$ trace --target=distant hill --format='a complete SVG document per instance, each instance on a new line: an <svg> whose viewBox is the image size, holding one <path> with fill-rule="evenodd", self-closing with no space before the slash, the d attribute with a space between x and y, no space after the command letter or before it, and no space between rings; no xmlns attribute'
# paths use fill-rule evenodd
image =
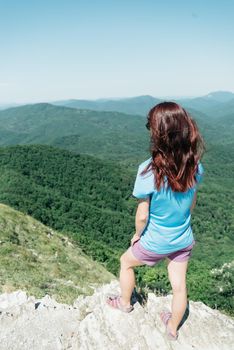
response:
<svg viewBox="0 0 234 350"><path fill-rule="evenodd" d="M220 104L214 108L214 107L209 109L208 113L220 121L222 121L224 118L223 117L227 115L232 115L232 122L233 124L234 116L234 98L227 102Z"/></svg>
<svg viewBox="0 0 234 350"><path fill-rule="evenodd" d="M198 111L202 112L206 114L214 119L222 116L230 112L230 106L232 106L232 102L234 98L234 94L232 93L227 93L223 94L218 92L216 93L210 94L205 96L192 99L186 99L177 101L182 104L185 108L193 108ZM234 112L234 110L232 107L231 111Z"/></svg>
<svg viewBox="0 0 234 350"><path fill-rule="evenodd" d="M212 92L207 95L203 96L203 98L206 98L210 100L212 99L213 100L223 103L229 102L230 100L234 99L234 93L227 91L214 91L216 92Z"/></svg>
<svg viewBox="0 0 234 350"><path fill-rule="evenodd" d="M221 108L225 107L224 104L229 102L234 99L234 93L229 91L215 91L207 94L207 95L190 98L182 97L170 97L160 98L146 95L124 98L111 98L91 100L79 99L71 99L54 101L48 103L54 105L89 110L113 112L118 112L128 114L146 116L152 107L160 102L167 101L175 101L181 104L187 108L192 108L198 111L209 114L210 111L213 116L213 108L219 107ZM12 104L4 104L0 105L0 110L6 109L11 107L22 106L21 104L10 103ZM230 113L224 111L224 114Z"/></svg>
<svg viewBox="0 0 234 350"><path fill-rule="evenodd" d="M111 100L113 99L87 100L71 100L57 101L52 103L56 105L64 106L82 109L90 109L98 111L116 111L131 114L142 115L146 116L152 107L160 102L172 100L181 104L186 108L191 108L204 113L210 113L213 117L213 108L221 107L220 108L226 107L223 104L228 102L234 99L234 93L227 91L215 91L203 96L201 96L194 98L159 98L147 95L148 96L139 96L130 98L126 98ZM227 114L224 110L223 113Z"/></svg>
<svg viewBox="0 0 234 350"><path fill-rule="evenodd" d="M145 96L140 96L128 98L114 99L115 100L110 99L90 100L79 100L79 99L59 101L52 103L59 106L64 106L81 109L87 109L99 111L116 111L122 113L137 115L146 115L152 107L161 101L160 99L147 95Z"/></svg>
<svg viewBox="0 0 234 350"><path fill-rule="evenodd" d="M115 159L121 162L136 164L142 157L148 157L149 151L149 135L148 131L145 127L146 121L146 117L115 112L95 111L77 109L43 103L39 104L22 106L5 110L0 112L0 145L25 144L35 144L35 143L52 145L78 153L95 155L103 159ZM207 141L217 140L221 138L227 142L232 136L227 128L224 135L220 134L214 123L208 115L190 108L189 111L197 122Z"/></svg>
<svg viewBox="0 0 234 350"><path fill-rule="evenodd" d="M20 104L12 103L8 103L10 104L5 103L4 104L0 104L0 110L9 109L7 108L16 107Z"/></svg>
<svg viewBox="0 0 234 350"><path fill-rule="evenodd" d="M80 110L72 108L55 106L43 103L43 104L28 105L9 109L0 112L0 145L23 144L33 144L37 143L44 144L48 144L68 149L78 153L95 154L103 158L107 158L118 159L120 160L131 154L131 158L138 158L144 148L147 155L148 144L147 137L147 131L145 127L146 120L141 116L131 115L115 112L101 112L86 110Z"/></svg>
<svg viewBox="0 0 234 350"><path fill-rule="evenodd" d="M1 284L0 289L1 293L6 292L11 292L17 289L25 290L28 293L34 293L38 297L42 297L46 294L54 295L56 299L67 303L72 302L76 299L78 295L88 295L92 294L93 288L112 280L115 277L110 273L100 264L84 254L76 242L64 234L44 225L33 218L6 205L0 203L0 266Z"/></svg>

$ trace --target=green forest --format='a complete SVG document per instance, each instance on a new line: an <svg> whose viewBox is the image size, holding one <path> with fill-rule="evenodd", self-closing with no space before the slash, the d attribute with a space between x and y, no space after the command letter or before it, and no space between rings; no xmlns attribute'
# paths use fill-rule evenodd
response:
<svg viewBox="0 0 234 350"><path fill-rule="evenodd" d="M131 238L134 232L134 217L138 201L132 196L132 192L138 164L149 157L149 139L145 125L145 117L141 115L128 115L118 111L114 112L91 111L45 104L38 104L8 109L0 112L1 138L0 159L0 201L22 212L30 215L44 224L67 235L77 243L84 253L100 263L109 271L118 277L120 255L129 247ZM190 261L187 275L188 297L192 300L199 300L230 315L234 315L234 301L233 286L234 274L233 195L234 145L232 139L233 121L229 106L228 113L216 117L191 109L206 141L207 149L202 160L205 171L204 181L199 187L197 203L192 216L192 225L194 237L197 242ZM150 290L161 295L167 294L170 290L165 261L152 268L146 267L136 268L137 285L143 294Z"/></svg>

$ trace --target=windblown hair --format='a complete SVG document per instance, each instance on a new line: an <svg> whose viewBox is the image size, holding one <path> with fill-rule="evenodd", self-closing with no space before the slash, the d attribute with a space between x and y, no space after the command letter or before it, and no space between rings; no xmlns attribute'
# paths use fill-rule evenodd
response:
<svg viewBox="0 0 234 350"><path fill-rule="evenodd" d="M159 191L164 182L165 175L173 192L185 192L196 184L196 174L198 170L198 163L202 156L205 150L205 143L199 131L196 123L185 109L178 104L173 102L162 102L153 107L148 113L146 127L151 131L150 150L153 159L141 173L141 176L151 170L153 170L155 186Z"/></svg>

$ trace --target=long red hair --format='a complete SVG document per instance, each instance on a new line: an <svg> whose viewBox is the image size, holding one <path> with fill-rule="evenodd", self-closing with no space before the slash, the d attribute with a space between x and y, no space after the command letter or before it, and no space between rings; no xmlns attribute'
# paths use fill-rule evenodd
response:
<svg viewBox="0 0 234 350"><path fill-rule="evenodd" d="M165 175L173 192L185 192L196 184L196 175L198 168L198 163L202 156L205 150L205 143L199 131L196 123L185 109L175 102L162 102L153 107L148 113L146 127L151 131L150 150L153 159L141 173L141 175L146 173L151 169L154 174L155 187L159 190L164 182Z"/></svg>

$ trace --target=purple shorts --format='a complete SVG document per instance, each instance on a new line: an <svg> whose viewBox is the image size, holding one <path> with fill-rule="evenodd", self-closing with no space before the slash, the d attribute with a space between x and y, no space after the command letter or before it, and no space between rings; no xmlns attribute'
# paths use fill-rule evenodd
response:
<svg viewBox="0 0 234 350"><path fill-rule="evenodd" d="M195 240L188 246L185 248L170 253L164 254L158 254L145 249L141 244L139 239L138 241L134 242L133 246L129 246L134 256L140 261L150 266L152 266L166 257L167 257L171 260L181 262L189 260L190 255L191 257L191 252L195 244Z"/></svg>

